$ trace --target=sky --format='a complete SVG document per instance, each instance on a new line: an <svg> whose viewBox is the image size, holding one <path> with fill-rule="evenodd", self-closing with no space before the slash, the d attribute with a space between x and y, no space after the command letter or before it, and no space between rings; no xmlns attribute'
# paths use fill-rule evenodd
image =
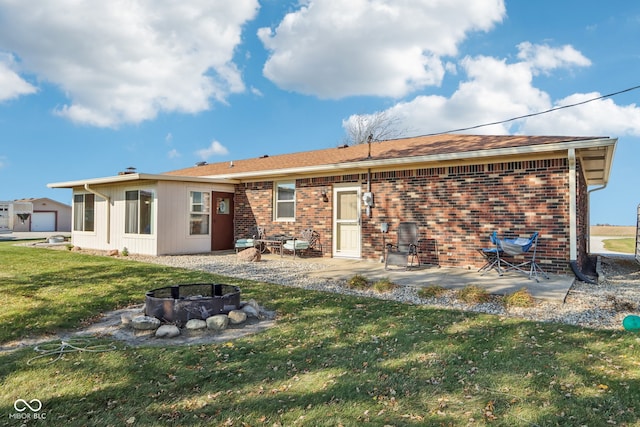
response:
<svg viewBox="0 0 640 427"><path fill-rule="evenodd" d="M592 136L619 138L608 186L591 194L591 224L635 225L640 197L640 105L640 20L640 2L621 0L588 3L583 0L304 0L112 0L105 2L79 0L0 1L0 200L47 197L70 205L71 190L46 188L48 183L112 176L133 166L141 173L161 173L191 166L200 161L217 162L335 147L344 143L346 123L380 113L396 117L404 136L421 135L492 123L602 97L582 105L492 126L481 127L465 133Z"/></svg>

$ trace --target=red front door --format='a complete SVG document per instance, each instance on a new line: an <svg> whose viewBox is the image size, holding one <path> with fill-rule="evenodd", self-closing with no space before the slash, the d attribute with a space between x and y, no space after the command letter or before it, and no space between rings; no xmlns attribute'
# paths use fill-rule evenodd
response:
<svg viewBox="0 0 640 427"><path fill-rule="evenodd" d="M231 249L234 249L234 228L233 219L234 215L233 198L233 193L212 192L212 204L211 211L213 212L212 219L212 235L211 251Z"/></svg>

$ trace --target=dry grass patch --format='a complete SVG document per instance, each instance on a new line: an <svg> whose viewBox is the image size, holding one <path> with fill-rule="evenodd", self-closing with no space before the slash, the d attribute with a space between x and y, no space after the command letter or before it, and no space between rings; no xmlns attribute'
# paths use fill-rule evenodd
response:
<svg viewBox="0 0 640 427"><path fill-rule="evenodd" d="M523 288L511 294L507 295L503 298L504 303L506 307L531 307L535 305L535 301L533 297L527 289Z"/></svg>
<svg viewBox="0 0 640 427"><path fill-rule="evenodd" d="M487 290L479 286L475 285L469 285L457 291L456 292L456 298L467 303L481 303L489 301L490 295Z"/></svg>

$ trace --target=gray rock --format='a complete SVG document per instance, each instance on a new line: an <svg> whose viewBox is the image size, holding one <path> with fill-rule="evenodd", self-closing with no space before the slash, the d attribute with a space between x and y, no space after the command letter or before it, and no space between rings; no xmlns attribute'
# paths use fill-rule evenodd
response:
<svg viewBox="0 0 640 427"><path fill-rule="evenodd" d="M191 319L186 323L185 328L188 330L196 330L203 329L207 328L207 322L203 320L199 319Z"/></svg>
<svg viewBox="0 0 640 427"><path fill-rule="evenodd" d="M231 324L239 324L245 322L247 318L247 313L241 310L233 310L229 312L228 317Z"/></svg>
<svg viewBox="0 0 640 427"><path fill-rule="evenodd" d="M176 337L180 335L180 330L177 326L173 325L162 325L156 330L155 335L158 338L172 338Z"/></svg>
<svg viewBox="0 0 640 427"><path fill-rule="evenodd" d="M131 320L131 324L134 329L139 330L153 330L157 329L160 325L160 320L154 317L148 316L139 316L135 317Z"/></svg>
<svg viewBox="0 0 640 427"><path fill-rule="evenodd" d="M228 315L221 314L215 315L210 317L206 319L206 324L208 329L215 330L223 330L227 328L229 321Z"/></svg>
<svg viewBox="0 0 640 427"><path fill-rule="evenodd" d="M244 305L241 310L245 313L246 313L247 317L251 317L258 318L259 316L259 312L256 308L251 305Z"/></svg>

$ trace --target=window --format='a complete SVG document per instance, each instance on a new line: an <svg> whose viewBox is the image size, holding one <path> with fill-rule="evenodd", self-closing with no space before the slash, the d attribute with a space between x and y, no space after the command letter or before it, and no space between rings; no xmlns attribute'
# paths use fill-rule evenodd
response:
<svg viewBox="0 0 640 427"><path fill-rule="evenodd" d="M76 194L74 197L74 205L73 209L74 215L74 231L94 231L94 210L95 198L94 194Z"/></svg>
<svg viewBox="0 0 640 427"><path fill-rule="evenodd" d="M125 233L136 234L152 234L152 219L153 197L153 192L148 190L134 190L125 192Z"/></svg>
<svg viewBox="0 0 640 427"><path fill-rule="evenodd" d="M275 220L295 220L295 182L276 182L275 203Z"/></svg>
<svg viewBox="0 0 640 427"><path fill-rule="evenodd" d="M190 235L205 235L209 234L209 224L210 202L210 193L206 192L190 191L190 223L189 225Z"/></svg>

